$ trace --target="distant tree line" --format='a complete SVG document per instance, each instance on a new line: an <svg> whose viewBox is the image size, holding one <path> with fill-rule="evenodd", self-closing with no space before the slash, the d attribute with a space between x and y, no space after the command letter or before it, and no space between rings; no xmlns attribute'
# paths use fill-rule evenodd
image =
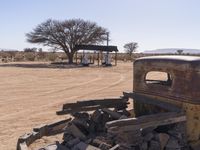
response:
<svg viewBox="0 0 200 150"><path fill-rule="evenodd" d="M27 52L38 52L36 51L41 52L43 51L42 48L38 48L32 47L34 48L24 48L24 50L22 51Z"/></svg>

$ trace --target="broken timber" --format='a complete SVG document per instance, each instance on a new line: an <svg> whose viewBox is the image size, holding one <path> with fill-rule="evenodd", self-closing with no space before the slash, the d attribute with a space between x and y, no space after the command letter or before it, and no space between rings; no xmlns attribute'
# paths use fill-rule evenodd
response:
<svg viewBox="0 0 200 150"><path fill-rule="evenodd" d="M168 112L166 113L162 113L151 115L147 115L136 118L121 119L119 120L111 121L106 123L106 127L108 128L108 132L116 133L121 131L122 132L131 131L140 129L150 127L155 127L163 125L174 124L172 123L182 122L186 121L186 117L184 113L180 112Z"/></svg>
<svg viewBox="0 0 200 150"><path fill-rule="evenodd" d="M68 103L63 105L63 109L60 111L56 111L57 115L62 115L76 112L85 111L91 111L104 108L114 108L119 110L120 109L126 109L128 104L128 99L123 98L125 97L121 97L119 98L102 99L93 100L83 101L79 101L75 103Z"/></svg>
<svg viewBox="0 0 200 150"><path fill-rule="evenodd" d="M64 128L68 123L69 122L71 121L71 118L67 118L69 119L62 120L51 124L39 126L34 128L32 132L31 133L27 133L23 135L18 138L17 147L16 149L19 150L28 150L28 146L38 139L42 138L44 136L49 136L58 134L62 132L64 132Z"/></svg>

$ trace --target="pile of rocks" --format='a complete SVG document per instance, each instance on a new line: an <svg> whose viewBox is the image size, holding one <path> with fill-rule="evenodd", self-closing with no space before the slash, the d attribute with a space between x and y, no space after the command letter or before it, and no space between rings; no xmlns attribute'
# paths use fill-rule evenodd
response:
<svg viewBox="0 0 200 150"><path fill-rule="evenodd" d="M189 149L186 138L185 131L185 122L174 123L170 124L162 124L158 127L157 125L145 128L132 128L132 124L128 123L123 123L123 129L129 129L127 130L111 130L109 127L109 123L116 124L115 121L122 120L126 121L131 117L131 113L125 109L121 110L113 110L106 108L98 109L92 113L84 112L77 112L72 114L73 120L68 123L64 130L63 141L53 144L39 150L181 150L185 150Z"/></svg>

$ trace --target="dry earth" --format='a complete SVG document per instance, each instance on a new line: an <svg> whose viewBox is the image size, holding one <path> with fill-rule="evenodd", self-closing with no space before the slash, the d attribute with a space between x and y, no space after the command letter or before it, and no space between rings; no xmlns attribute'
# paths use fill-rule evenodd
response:
<svg viewBox="0 0 200 150"><path fill-rule="evenodd" d="M46 123L50 123L67 117L65 116L56 116L55 112L61 109L63 103L74 102L77 100L84 100L96 98L100 98L121 96L123 91L132 91L132 63L119 63L118 66L105 68L101 67L69 68L59 68L45 63L37 63L18 63L0 64L0 140L0 150L12 150L16 149L17 138L25 132L30 132L33 127ZM53 138L44 138L37 142L41 144L41 142L46 143L60 137L58 136Z"/></svg>

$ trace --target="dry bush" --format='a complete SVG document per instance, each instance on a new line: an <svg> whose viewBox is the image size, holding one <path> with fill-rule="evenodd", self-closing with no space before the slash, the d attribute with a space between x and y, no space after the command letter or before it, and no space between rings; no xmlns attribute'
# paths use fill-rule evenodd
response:
<svg viewBox="0 0 200 150"><path fill-rule="evenodd" d="M58 58L56 58L60 60L58 61L64 61L68 59L66 54L62 52L57 52L59 53L56 53Z"/></svg>
<svg viewBox="0 0 200 150"><path fill-rule="evenodd" d="M35 59L35 53L33 52L25 52L24 54L25 60L30 61L34 61Z"/></svg>
<svg viewBox="0 0 200 150"><path fill-rule="evenodd" d="M43 61L46 59L46 53L44 52L38 52L36 58L38 59L36 60Z"/></svg>
<svg viewBox="0 0 200 150"><path fill-rule="evenodd" d="M15 54L14 61L24 61L24 54L22 52L18 52Z"/></svg>
<svg viewBox="0 0 200 150"><path fill-rule="evenodd" d="M56 61L57 58L58 60L58 55L55 53L49 52L51 53L47 53L46 58L47 61L52 61L52 62Z"/></svg>

